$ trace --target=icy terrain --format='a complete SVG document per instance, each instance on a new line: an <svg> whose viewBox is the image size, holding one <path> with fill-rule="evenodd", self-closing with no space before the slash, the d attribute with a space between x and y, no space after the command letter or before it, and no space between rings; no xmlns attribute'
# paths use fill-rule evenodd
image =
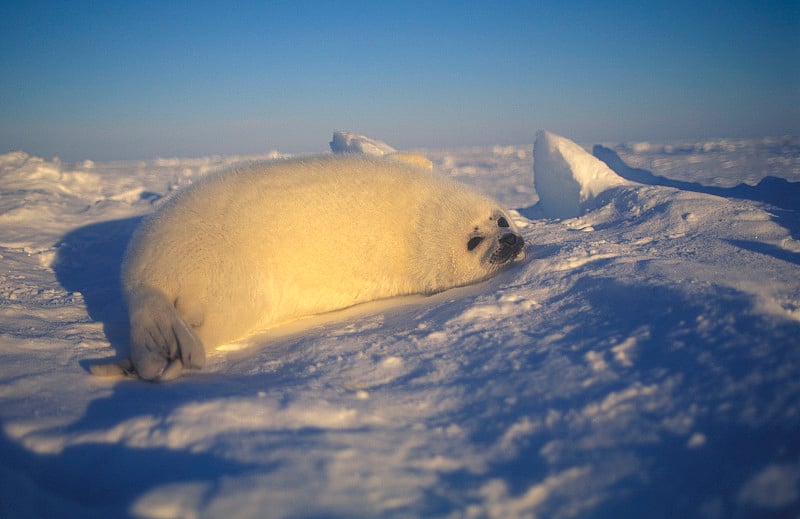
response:
<svg viewBox="0 0 800 519"><path fill-rule="evenodd" d="M540 133L535 146L425 151L436 170L494 196L511 209L527 243L526 259L486 283L433 296L384 302L271 330L210 354L208 369L163 385L91 376L88 367L124 354L128 326L117 283L121 256L135 224L169 193L203 175L245 161L279 157L217 157L129 162L67 164L14 152L0 157L0 517L634 517L798 517L800 510L800 146L797 138L669 144L635 143L582 147L554 134ZM342 133L336 151L384 153L381 141L351 141Z"/></svg>

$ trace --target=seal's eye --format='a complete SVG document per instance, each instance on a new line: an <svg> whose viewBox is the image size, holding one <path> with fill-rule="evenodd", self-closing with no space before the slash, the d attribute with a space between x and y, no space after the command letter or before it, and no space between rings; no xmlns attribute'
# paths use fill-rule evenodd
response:
<svg viewBox="0 0 800 519"><path fill-rule="evenodd" d="M473 250L484 240L484 238L480 236L475 236L468 241L467 246L468 251L472 251Z"/></svg>
<svg viewBox="0 0 800 519"><path fill-rule="evenodd" d="M500 217L497 223L498 227L507 228L509 227L509 224L505 217Z"/></svg>

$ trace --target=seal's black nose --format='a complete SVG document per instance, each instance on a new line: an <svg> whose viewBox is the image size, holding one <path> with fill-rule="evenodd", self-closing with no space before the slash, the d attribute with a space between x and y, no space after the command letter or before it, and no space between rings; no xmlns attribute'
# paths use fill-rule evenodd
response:
<svg viewBox="0 0 800 519"><path fill-rule="evenodd" d="M498 240L499 245L495 251L492 254L489 260L491 264L502 264L508 262L518 255L524 246L524 239L516 234L512 233L504 233Z"/></svg>
<svg viewBox="0 0 800 519"><path fill-rule="evenodd" d="M522 238L512 233L507 233L503 235L499 238L500 244L505 247L517 247L522 240Z"/></svg>

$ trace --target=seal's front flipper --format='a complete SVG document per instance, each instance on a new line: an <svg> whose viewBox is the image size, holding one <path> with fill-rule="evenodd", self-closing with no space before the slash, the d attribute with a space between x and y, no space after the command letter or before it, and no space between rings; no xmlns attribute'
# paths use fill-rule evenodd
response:
<svg viewBox="0 0 800 519"><path fill-rule="evenodd" d="M142 289L129 300L129 308L131 328L131 360L135 370L141 378L148 380L161 381L177 378L184 368L201 369L205 364L205 350L199 338L181 318L173 304L159 291L151 289Z"/></svg>
<svg viewBox="0 0 800 519"><path fill-rule="evenodd" d="M173 323L173 330L177 339L181 362L186 369L202 369L205 364L205 350L200 340L192 330L176 313L175 315L176 319Z"/></svg>

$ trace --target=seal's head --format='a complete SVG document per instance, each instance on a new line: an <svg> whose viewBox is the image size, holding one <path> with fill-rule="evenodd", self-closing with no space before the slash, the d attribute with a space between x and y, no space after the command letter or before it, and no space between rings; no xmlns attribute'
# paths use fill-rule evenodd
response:
<svg viewBox="0 0 800 519"><path fill-rule="evenodd" d="M419 249L420 255L416 261L417 275L425 280L421 282L429 293L456 286L462 286L486 279L522 255L525 241L509 216L491 200L470 192L452 192L447 201L441 204L448 209L435 211L436 220L419 226L421 230Z"/></svg>
<svg viewBox="0 0 800 519"><path fill-rule="evenodd" d="M495 270L516 258L522 251L524 244L524 240L508 218L498 209L483 225L475 225L466 244L466 248L469 254L479 257L481 263L489 266L489 270Z"/></svg>

